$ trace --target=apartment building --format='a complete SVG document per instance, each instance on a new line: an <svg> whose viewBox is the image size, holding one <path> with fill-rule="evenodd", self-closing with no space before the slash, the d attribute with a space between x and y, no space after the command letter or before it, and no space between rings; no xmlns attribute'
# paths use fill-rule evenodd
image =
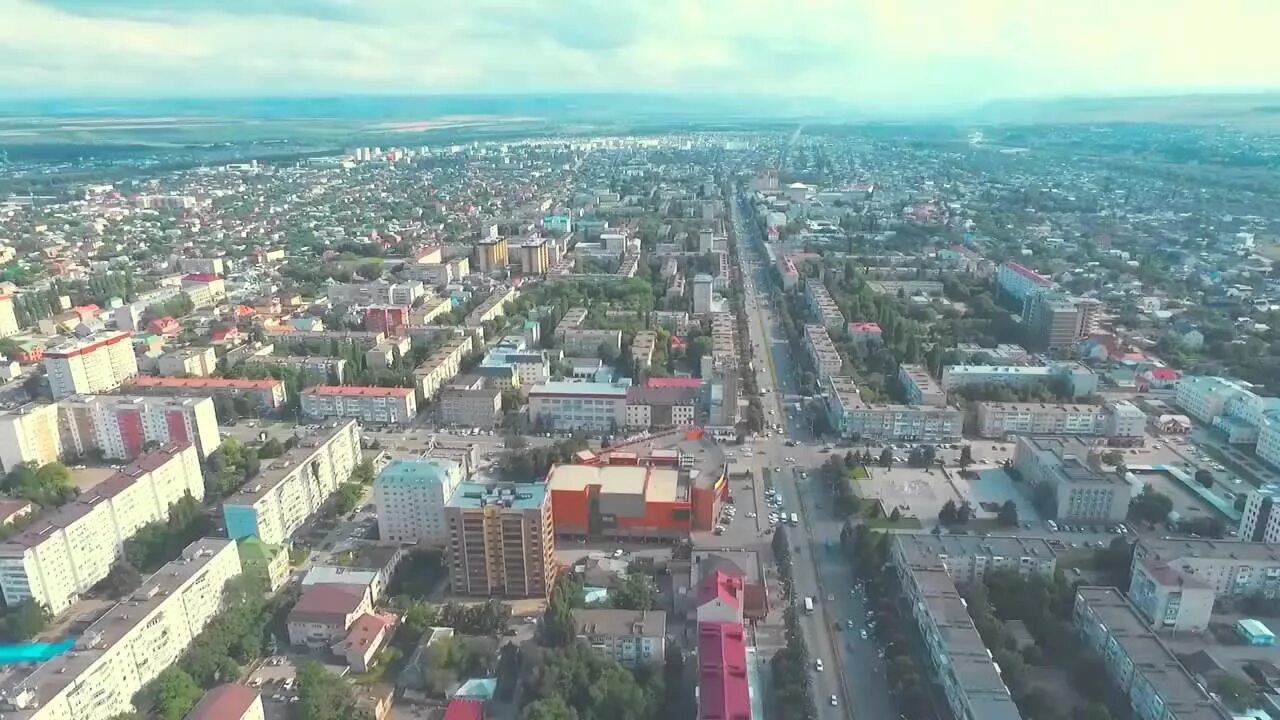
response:
<svg viewBox="0 0 1280 720"><path fill-rule="evenodd" d="M1097 393L1099 378L1093 371L1077 363L1059 363L1047 366L991 366L961 365L947 366L943 368L941 387L947 393L966 386L987 384L992 385L1025 386L1040 384L1050 385L1060 382L1072 398L1080 398Z"/></svg>
<svg viewBox="0 0 1280 720"><path fill-rule="evenodd" d="M1024 576L1038 574L1051 579L1056 569L1056 553L1045 539L1013 536L978 536L920 533L895 535L890 547L893 562L901 567L924 564L936 558L941 561L946 570L955 583L964 584L982 580L988 571L1010 571Z"/></svg>
<svg viewBox="0 0 1280 720"><path fill-rule="evenodd" d="M726 430L735 427L740 418L739 376L735 359L730 356L715 359L708 372L704 372L703 377L709 378L707 385L707 422L709 426Z"/></svg>
<svg viewBox="0 0 1280 720"><path fill-rule="evenodd" d="M851 377L832 376L821 386L827 391L824 399L829 421L834 431L843 438L859 441L953 442L962 436L964 415L958 407L937 407L925 405L868 404L862 398L856 384Z"/></svg>
<svg viewBox="0 0 1280 720"><path fill-rule="evenodd" d="M1129 595L1136 608L1155 626L1198 631L1207 628L1215 599L1254 596L1272 598L1280 597L1280 545L1265 543L1193 539L1153 539L1141 539L1136 546L1132 563Z"/></svg>
<svg viewBox="0 0 1280 720"><path fill-rule="evenodd" d="M551 267L551 255L548 241L543 238L532 238L517 246L517 259L523 275L545 275Z"/></svg>
<svg viewBox="0 0 1280 720"><path fill-rule="evenodd" d="M894 535L890 556L901 583L902 593L923 639L929 672L940 686L953 717L977 720L1021 720L1021 716L987 648L978 633L945 563L940 558L921 555L901 548L904 540Z"/></svg>
<svg viewBox="0 0 1280 720"><path fill-rule="evenodd" d="M56 403L62 447L66 453L81 457L96 449L107 459L130 460L139 456L149 444L168 445L191 444L201 459L206 458L221 444L213 402L209 397L116 396L70 396Z"/></svg>
<svg viewBox="0 0 1280 720"><path fill-rule="evenodd" d="M1039 350L1054 351L1069 351L1074 349L1078 343L1096 331L1102 303L1095 299L1073 297L1062 293L1048 292L1037 292L1027 295L1024 301L1023 312L1024 327L1028 328L1029 346Z"/></svg>
<svg viewBox="0 0 1280 720"><path fill-rule="evenodd" d="M597 432L610 432L626 426L627 386L618 384L591 382L566 382L554 381L536 385L530 390L528 398L528 412L531 423L559 431L583 430Z"/></svg>
<svg viewBox="0 0 1280 720"><path fill-rule="evenodd" d="M425 289L421 282L392 283L383 281L375 281L363 283L333 283L326 287L326 297L334 303L365 306L372 305L411 306L425 294Z"/></svg>
<svg viewBox="0 0 1280 720"><path fill-rule="evenodd" d="M633 667L643 664L659 664L665 662L666 612L659 610L638 611L618 609L597 609L580 608L571 610L577 637L586 642L597 652L627 667Z"/></svg>
<svg viewBox="0 0 1280 720"><path fill-rule="evenodd" d="M820 325L805 325L804 330L804 339L805 347L818 378L821 382L832 376L840 374L843 367L843 360L831 339L826 328Z"/></svg>
<svg viewBox="0 0 1280 720"><path fill-rule="evenodd" d="M161 355L158 361L158 369L161 376L176 376L205 377L215 374L217 370L217 359L213 347L194 347L178 349Z"/></svg>
<svg viewBox="0 0 1280 720"><path fill-rule="evenodd" d="M449 536L446 556L452 592L471 596L547 598L558 572L555 556L554 526L550 498L545 485L486 485L474 483L461 483L444 507Z"/></svg>
<svg viewBox="0 0 1280 720"><path fill-rule="evenodd" d="M245 357L241 362L254 365L277 366L297 368L305 375L322 379L331 384L341 384L345 382L347 365L346 359L328 356L282 355L272 354L272 347L267 347L264 352Z"/></svg>
<svg viewBox="0 0 1280 720"><path fill-rule="evenodd" d="M485 238L476 243L475 249L477 262L476 267L477 272L487 274L505 270L509 262L509 244L506 238Z"/></svg>
<svg viewBox="0 0 1280 720"><path fill-rule="evenodd" d="M1280 545L1280 483L1268 483L1250 490L1242 513L1239 530L1239 537L1244 541L1260 542Z"/></svg>
<svg viewBox="0 0 1280 720"><path fill-rule="evenodd" d="M442 287L460 280L471 273L471 266L470 259L464 256L437 263L420 264L416 265L410 264L406 266L407 270L406 275L409 279L422 282L430 287Z"/></svg>
<svg viewBox="0 0 1280 720"><path fill-rule="evenodd" d="M996 282L1001 293L1021 303L1025 301L1026 297L1034 292L1041 292L1051 290L1057 287L1056 283L1050 279L1018 263L1012 262L1006 262L997 269Z"/></svg>
<svg viewBox="0 0 1280 720"><path fill-rule="evenodd" d="M1072 522L1091 523L1110 523L1125 520L1133 491L1129 484L1113 471L1102 469L1099 447L1072 436L1018 436L1012 465L1031 486L1047 483L1055 491L1055 518Z"/></svg>
<svg viewBox="0 0 1280 720"><path fill-rule="evenodd" d="M631 357L633 366L639 370L646 370L650 367L657 345L658 337L656 332L646 330L637 332L633 338L631 349Z"/></svg>
<svg viewBox="0 0 1280 720"><path fill-rule="evenodd" d="M204 481L197 454L192 446L169 446L142 457L93 488L80 494L74 501L37 518L23 531L0 544L0 586L6 605L12 606L28 599L34 600L55 614L63 612L95 584L106 577L123 552L123 543L147 523L166 521L171 506L188 495L200 501L204 496Z"/></svg>
<svg viewBox="0 0 1280 720"><path fill-rule="evenodd" d="M18 334L21 330L18 324L14 307L14 294L4 293L0 295L0 338L6 338Z"/></svg>
<svg viewBox="0 0 1280 720"><path fill-rule="evenodd" d="M917 405L937 407L947 407L947 401L946 392L932 376L927 368L922 365L900 364L898 378L904 389L909 405Z"/></svg>
<svg viewBox="0 0 1280 720"><path fill-rule="evenodd" d="M522 335L511 335L503 338L489 351L481 362L478 368L510 368L516 379L508 382L510 388L525 388L548 381L551 375L551 364L546 352L530 346L530 342ZM500 376L506 374L498 371L495 375Z"/></svg>
<svg viewBox="0 0 1280 720"><path fill-rule="evenodd" d="M1017 434L1058 435L1076 435L1091 436L1102 435L1106 425L1107 414L1103 405L1032 403L980 402L976 404L977 434L985 438L1001 438Z"/></svg>
<svg viewBox="0 0 1280 720"><path fill-rule="evenodd" d="M506 286L500 286L479 305L468 314L464 321L465 326L478 327L487 322L493 322L505 316L507 304L513 302L520 296L517 288Z"/></svg>
<svg viewBox="0 0 1280 720"><path fill-rule="evenodd" d="M263 413L271 413L280 409L286 401L285 382L278 380L250 380L219 378L187 378L139 376L126 383L127 392L155 395L235 398L242 397L249 398Z"/></svg>
<svg viewBox="0 0 1280 720"><path fill-rule="evenodd" d="M631 387L626 389L626 427L635 429L664 428L688 426L695 424L700 396L700 388L676 387Z"/></svg>
<svg viewBox="0 0 1280 720"><path fill-rule="evenodd" d="M282 331L273 331L268 328L268 335L274 344L288 347L304 349L318 346L328 349L334 342L344 345L354 345L366 350L386 340L386 335L380 331L358 330L301 330L289 328Z"/></svg>
<svg viewBox="0 0 1280 720"><path fill-rule="evenodd" d="M692 303L692 312L699 315L713 312L714 288L714 279L710 274L700 273L695 275L692 281L693 290Z"/></svg>
<svg viewBox="0 0 1280 720"><path fill-rule="evenodd" d="M363 317L364 328L369 331L379 332L390 335L397 335L404 327L410 323L410 310L409 306L377 305L365 309Z"/></svg>
<svg viewBox="0 0 1280 720"><path fill-rule="evenodd" d="M622 333L618 330L602 330L577 328L567 329L560 336L560 348L566 355L598 357L603 352L616 357L621 351Z"/></svg>
<svg viewBox="0 0 1280 720"><path fill-rule="evenodd" d="M315 418L353 418L369 424L408 424L417 414L416 391L412 388L385 388L381 387L320 385L303 390L300 394L301 411L305 415Z"/></svg>
<svg viewBox="0 0 1280 720"><path fill-rule="evenodd" d="M319 510L341 483L346 482L361 459L360 432L355 420L320 429L301 438L297 446L264 465L256 478L223 503L224 522L228 536L237 540L254 536L266 544L283 544Z"/></svg>
<svg viewBox="0 0 1280 720"><path fill-rule="evenodd" d="M129 333L121 332L107 332L83 339L72 340L49 349L45 353L43 362L53 398L60 399L72 395L106 393L114 391L138 374L138 368Z"/></svg>
<svg viewBox="0 0 1280 720"><path fill-rule="evenodd" d="M486 387L483 378L473 375L463 378L459 378L440 391L437 407L439 422L446 426L492 428L502 420L502 391L498 388Z"/></svg>
<svg viewBox="0 0 1280 720"><path fill-rule="evenodd" d="M411 460L394 460L381 471L374 485L374 497L378 515L379 536L382 540L397 543L414 543L440 547L447 546L449 538L445 518L445 507L464 478L464 470L459 463L446 459L432 458Z"/></svg>
<svg viewBox="0 0 1280 720"><path fill-rule="evenodd" d="M825 286L819 281L810 279L804 282L805 297L811 314L817 319L818 323L829 330L836 330L844 328L846 324L846 320L835 301Z"/></svg>
<svg viewBox="0 0 1280 720"><path fill-rule="evenodd" d="M175 666L195 638L224 608L224 592L228 583L242 574L234 541L219 538L203 538L182 549L181 556L145 580L139 590L107 611L76 638L75 649L39 664L31 673L16 673L0 690L0 712L6 720L103 720L134 711L133 696L166 668Z"/></svg>
<svg viewBox="0 0 1280 720"><path fill-rule="evenodd" d="M473 349L473 340L470 334L448 339L419 365L414 371L415 384L422 400L429 400L434 398L441 386L456 376L460 370L462 361Z"/></svg>
<svg viewBox="0 0 1280 720"><path fill-rule="evenodd" d="M1104 587L1079 587L1076 591L1072 622L1083 643L1102 659L1110 679L1128 701L1135 720L1230 720L1231 716L1214 701L1118 590Z"/></svg>
<svg viewBox="0 0 1280 720"><path fill-rule="evenodd" d="M24 463L46 464L60 459L64 453L59 427L59 410L57 404L42 404L34 403L7 411L0 411L0 469L7 473Z"/></svg>

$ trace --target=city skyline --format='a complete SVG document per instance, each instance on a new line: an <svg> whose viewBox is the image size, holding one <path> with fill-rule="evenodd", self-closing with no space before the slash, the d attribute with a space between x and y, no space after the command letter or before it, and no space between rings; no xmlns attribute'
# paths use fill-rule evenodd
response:
<svg viewBox="0 0 1280 720"><path fill-rule="evenodd" d="M600 2L569 0L549 9L518 0L432 3L429 12L405 0L241 0L162 2L155 0L0 0L0 12L13 20L0 30L0 56L11 71L0 82L0 97L198 97L485 93L723 93L808 99L858 110L925 110L1005 99L1264 91L1275 87L1280 61L1267 52L1266 31L1280 24L1280 5L1242 0L1227 7L1173 7L1150 0L1109 3L1094 0L1049 8L995 0L949 5L923 0L898 2L799 0Z"/></svg>

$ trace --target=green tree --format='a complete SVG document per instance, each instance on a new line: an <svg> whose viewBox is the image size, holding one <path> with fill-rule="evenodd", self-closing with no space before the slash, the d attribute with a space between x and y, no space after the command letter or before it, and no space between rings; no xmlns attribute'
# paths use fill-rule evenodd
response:
<svg viewBox="0 0 1280 720"><path fill-rule="evenodd" d="M997 517L998 522L1005 527L1016 527L1019 523L1018 513L1016 505L1012 500L1006 500L999 510Z"/></svg>
<svg viewBox="0 0 1280 720"><path fill-rule="evenodd" d="M578 720L580 716L573 708L567 705L563 697L557 695L538 700L526 706L521 715L521 720Z"/></svg>
<svg viewBox="0 0 1280 720"><path fill-rule="evenodd" d="M279 457L284 454L284 448L280 441L274 438L269 438L258 450L257 456L262 459L273 459Z"/></svg>
<svg viewBox="0 0 1280 720"><path fill-rule="evenodd" d="M653 609L655 589L651 578L645 574L632 573L611 593L610 599L614 607L621 609L644 611Z"/></svg>
<svg viewBox="0 0 1280 720"><path fill-rule="evenodd" d="M370 460L363 460L354 467L350 477L350 482L365 485L371 485L376 479L376 472Z"/></svg>
<svg viewBox="0 0 1280 720"><path fill-rule="evenodd" d="M1129 518L1136 521L1143 521L1154 524L1164 521L1169 515L1173 508L1173 501L1167 496L1154 489L1151 484L1146 484L1138 496L1131 500L1128 511Z"/></svg>
<svg viewBox="0 0 1280 720"><path fill-rule="evenodd" d="M358 710L352 688L346 679L337 677L327 671L317 662L308 660L299 665L296 672L296 678L299 698L298 715L299 720L350 720L365 715Z"/></svg>
<svg viewBox="0 0 1280 720"><path fill-rule="evenodd" d="M350 513L358 507L364 496L366 488L362 485L354 482L348 482L340 485L334 493L333 498L333 506L335 514L344 515Z"/></svg>
<svg viewBox="0 0 1280 720"><path fill-rule="evenodd" d="M149 707L148 717L166 720L181 720L200 699L203 693L200 687L190 675L178 667L170 666L161 672L144 690L144 705Z"/></svg>

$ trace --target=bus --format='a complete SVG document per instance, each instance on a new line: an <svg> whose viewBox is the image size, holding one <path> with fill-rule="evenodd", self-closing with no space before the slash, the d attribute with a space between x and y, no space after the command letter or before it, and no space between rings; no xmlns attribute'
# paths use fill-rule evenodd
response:
<svg viewBox="0 0 1280 720"><path fill-rule="evenodd" d="M789 520L791 525L794 526L798 525L798 514L794 512L790 514Z"/></svg>
<svg viewBox="0 0 1280 720"><path fill-rule="evenodd" d="M804 610L806 614L812 614L814 611L814 599L810 596L806 596L803 602L804 606Z"/></svg>

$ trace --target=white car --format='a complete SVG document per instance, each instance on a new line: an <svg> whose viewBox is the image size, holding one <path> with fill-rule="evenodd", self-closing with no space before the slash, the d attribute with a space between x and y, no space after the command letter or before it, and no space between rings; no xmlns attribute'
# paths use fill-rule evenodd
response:
<svg viewBox="0 0 1280 720"><path fill-rule="evenodd" d="M834 694L830 696L829 701L831 706L838 706L838 701L836 695L835 696Z"/></svg>
<svg viewBox="0 0 1280 720"><path fill-rule="evenodd" d="M824 670L824 666L823 661L819 658L820 659L815 659L814 663L814 667L817 672L821 672Z"/></svg>
<svg viewBox="0 0 1280 720"><path fill-rule="evenodd" d="M754 512L749 512L744 516L750 519L755 519L758 515Z"/></svg>

